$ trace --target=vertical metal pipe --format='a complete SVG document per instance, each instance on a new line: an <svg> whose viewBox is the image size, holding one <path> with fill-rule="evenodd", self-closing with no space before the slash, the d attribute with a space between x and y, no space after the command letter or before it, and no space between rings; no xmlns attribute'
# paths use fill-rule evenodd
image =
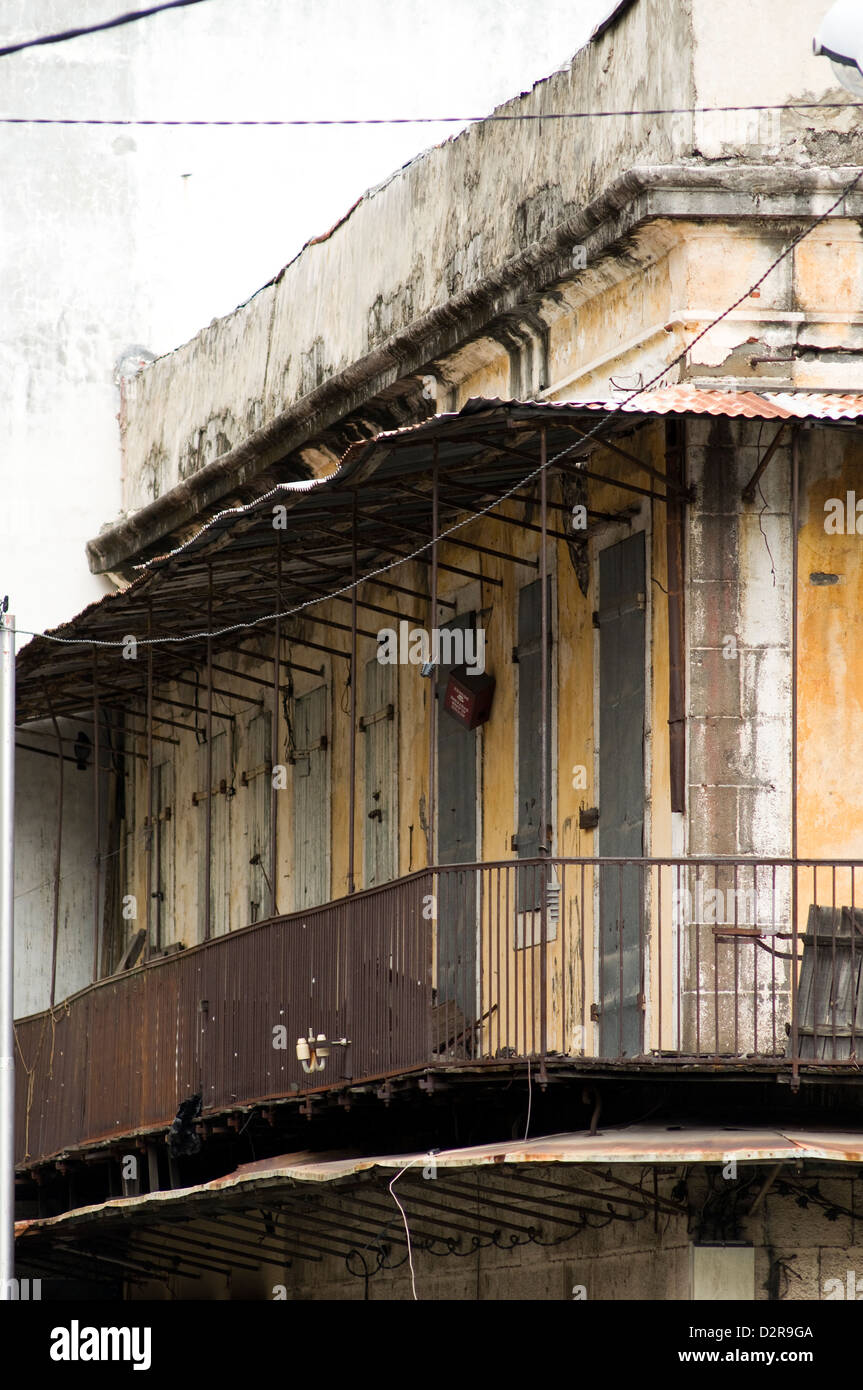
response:
<svg viewBox="0 0 863 1390"><path fill-rule="evenodd" d="M791 452L792 516L791 520L792 584L791 723L791 800L792 910L791 981L792 1086L795 1090L799 1085L799 1039L797 951L798 937L798 790L797 786L798 772L798 564L799 492L799 429L796 425L792 427Z"/></svg>
<svg viewBox="0 0 863 1390"><path fill-rule="evenodd" d="M14 824L15 694L15 621L11 614L3 613L0 617L0 1301L14 1298L14 1194L15 1169L14 1102L15 1095L13 1002Z"/></svg>
<svg viewBox="0 0 863 1390"><path fill-rule="evenodd" d="M93 710L94 732L93 758L94 776L93 792L94 802L94 841L95 845L94 866L94 931L93 954L93 982L98 981L99 974L100 923L101 919L100 906L102 869L101 812L100 724L100 710L98 686L98 651L94 645L93 652Z"/></svg>
<svg viewBox="0 0 863 1390"><path fill-rule="evenodd" d="M212 603L213 593L212 562L208 561L207 633L206 644L207 679L207 707L206 736L207 746L206 769L207 783L206 792L205 851L205 897L204 940L209 941L211 934L211 893L212 859L211 847L212 833L212 800L213 792L212 737L213 694L212 681Z"/></svg>
<svg viewBox="0 0 863 1390"><path fill-rule="evenodd" d="M349 753L350 766L348 828L348 894L355 892L355 856L354 849L355 827L356 773L357 679L357 581L358 577L357 554L357 498L355 490L352 495L352 542L351 641L350 680L351 685Z"/></svg>
<svg viewBox="0 0 863 1390"><path fill-rule="evenodd" d="M540 520L541 644L541 750L540 795L541 818L539 849L541 855L549 856L551 848L548 836L549 813L548 760L549 740L548 717L548 621L547 530L547 444L546 431L543 427L540 437ZM540 984L540 1055L544 1059L547 1046L547 910L549 865L542 865L540 875L540 913L541 935Z"/></svg>
<svg viewBox="0 0 863 1390"><path fill-rule="evenodd" d="M270 886L270 916L277 915L277 804L278 800L273 770L278 762L279 730L281 629L282 583L282 569L281 530L277 530L277 612L274 637L274 659L273 700L271 734L271 779L270 797L271 801Z"/></svg>
<svg viewBox="0 0 863 1390"><path fill-rule="evenodd" d="M657 897L656 926L657 953L658 1005L657 1023L658 1027L658 1053L661 1058L663 1047L663 1018L664 1014L662 941L663 929L662 890L663 865L658 865L656 871ZM651 903L654 898L651 892Z"/></svg>
<svg viewBox="0 0 863 1390"><path fill-rule="evenodd" d="M666 423L666 474L669 481L677 484L682 492L674 493L666 486L666 534L667 620L669 663L668 699L670 808L672 812L683 812L685 808L685 632L684 545L687 505L682 493L686 480L686 445L685 418Z"/></svg>
<svg viewBox="0 0 863 1390"><path fill-rule="evenodd" d="M147 690L146 695L147 717L147 782L146 793L147 801L145 847L146 889L146 936L145 959L149 958L153 946L152 937L152 890L153 823L153 642L147 642ZM152 601L148 607L147 636L152 638Z"/></svg>
<svg viewBox="0 0 863 1390"><path fill-rule="evenodd" d="M61 874L64 788L64 763L62 738L57 720L48 696L48 706L57 742L59 778L57 809L57 823L53 883L51 978L50 995L50 1004L53 1009L55 1001L59 919L60 878Z"/></svg>
<svg viewBox="0 0 863 1390"><path fill-rule="evenodd" d="M799 433L796 424L792 431L791 451L792 455L792 535L791 539L792 557L792 666L791 697L792 701L791 796L792 805L791 848L792 859L796 860L798 852L797 777L798 743L798 674L797 670L798 656L798 571L799 479Z"/></svg>
<svg viewBox="0 0 863 1390"><path fill-rule="evenodd" d="M428 863L435 864L436 843L435 737L436 733L437 673L436 668L430 676L429 713L428 785ZM432 493L432 532L430 594L430 642L434 651L433 634L437 624L439 502L439 467L438 444L435 440L433 448Z"/></svg>

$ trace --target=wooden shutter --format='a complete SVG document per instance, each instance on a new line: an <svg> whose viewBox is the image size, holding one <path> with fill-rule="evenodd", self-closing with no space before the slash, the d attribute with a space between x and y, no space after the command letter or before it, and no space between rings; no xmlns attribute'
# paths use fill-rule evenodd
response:
<svg viewBox="0 0 863 1390"><path fill-rule="evenodd" d="M476 856L477 820L476 731L467 729L444 710L444 699L452 664L438 666L436 687L437 699L437 861L442 864L475 862ZM470 613L456 617L445 626L452 629L471 630L474 626L474 614Z"/></svg>
<svg viewBox="0 0 863 1390"><path fill-rule="evenodd" d="M153 767L153 839L151 897L151 917L153 946L157 949L176 939L174 883L174 823L172 817L174 774L173 763L164 762Z"/></svg>
<svg viewBox="0 0 863 1390"><path fill-rule="evenodd" d="M542 651L541 640L541 579L520 589L518 619L518 812L516 848L519 859L535 858L546 841L546 830L541 824L541 767L542 763L541 708ZM548 579L548 620L549 624L546 723L547 728L546 773L548 819L552 820L552 729L551 584ZM544 875L538 868L528 868L518 874L518 911L539 909Z"/></svg>
<svg viewBox="0 0 863 1390"><path fill-rule="evenodd" d="M325 685L295 699L293 725L295 741L293 771L294 815L294 909L299 911L326 901L330 895L330 782L327 730L328 691Z"/></svg>
<svg viewBox="0 0 863 1390"><path fill-rule="evenodd" d="M249 923L256 922L267 915L270 896L268 877L272 872L270 864L271 780L269 772L271 756L271 712L262 711L249 721L247 740L247 777L246 796L248 839L248 873Z"/></svg>
<svg viewBox="0 0 863 1390"><path fill-rule="evenodd" d="M799 1056L803 1058L815 1058L833 1061L846 1060L863 1051L863 911L846 907L836 908L811 905L804 937L798 999Z"/></svg>
<svg viewBox="0 0 863 1390"><path fill-rule="evenodd" d="M199 772L198 783L202 797L207 793L211 799L210 914L210 936L221 935L230 929L230 876L231 862L229 828L229 798L220 789L223 783L228 787L231 781L229 737L223 730L214 734L212 740L212 786L207 788L207 748L205 743L199 749ZM202 938L205 911L206 875L206 799L199 801L199 895L201 931Z"/></svg>
<svg viewBox="0 0 863 1390"><path fill-rule="evenodd" d="M360 735L365 741L364 858L364 886L369 887L389 881L395 876L397 869L396 727L395 714L396 669L394 665L381 665L376 657L367 663L365 670L364 709Z"/></svg>

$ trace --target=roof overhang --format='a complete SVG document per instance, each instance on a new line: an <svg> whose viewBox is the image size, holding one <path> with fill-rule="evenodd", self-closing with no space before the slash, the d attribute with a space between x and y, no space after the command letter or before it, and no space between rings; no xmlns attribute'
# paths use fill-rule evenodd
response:
<svg viewBox="0 0 863 1390"><path fill-rule="evenodd" d="M760 1200L769 1190L821 1203L827 1220L835 1219L835 1210L817 1194L818 1180L863 1163L863 1133L794 1128L636 1125L594 1133L578 1132L429 1153L354 1155L285 1154L247 1164L222 1177L195 1186L111 1200L54 1216L15 1223L18 1271L41 1277L144 1281L182 1275L200 1278L202 1269L222 1273L339 1256L369 1272L361 1252L379 1253L382 1269L392 1246L405 1249L407 1221L415 1248L457 1256L493 1243L509 1251L525 1243L554 1244L611 1222L630 1223L661 1215L688 1223L691 1213L681 1177L698 1165L764 1165L766 1172L755 1176Z"/></svg>
<svg viewBox="0 0 863 1390"><path fill-rule="evenodd" d="M432 1163L441 1172L526 1165L682 1165L727 1163L735 1159L739 1164L814 1163L863 1164L863 1131L833 1131L809 1129L673 1126L630 1126L590 1134L583 1132L556 1134L522 1142L514 1141L429 1152L323 1158L307 1153L282 1155L242 1165L230 1174L195 1186L111 1200L55 1216L16 1223L16 1235L81 1222L112 1213L154 1212L223 1193L264 1193L272 1187L317 1186L336 1183L378 1170L389 1175Z"/></svg>
<svg viewBox="0 0 863 1390"><path fill-rule="evenodd" d="M374 574L381 589L392 583L404 558L428 566L432 543L430 475L436 458L440 475L440 528L466 524L479 510L491 510L504 494L528 507L535 491L544 439L549 467L576 479L580 469L589 477L589 455L602 446L621 452L614 440L645 423L671 416L704 416L853 425L863 413L863 396L716 391L681 385L641 393L632 399L549 402L472 399L459 412L442 414L349 446L335 471L325 478L281 483L249 502L216 513L168 552L138 566L139 576L124 590L95 602L70 622L31 642L19 656L18 690L20 723L47 715L51 699L55 713L76 713L89 706L93 686L94 656L100 643L120 649L127 634L163 639L154 650L154 679L169 680L202 660L208 607L215 632L214 650L227 650L259 632L271 630L277 611L284 617L283 635L334 593L345 599L350 590L353 513L356 498L359 576ZM617 486L664 501L671 485L631 449L624 451L628 478L644 472L638 487L622 478ZM130 701L142 695L143 662L114 662L105 702L127 693ZM285 506L284 530L273 528L273 507ZM276 550L282 540L281 578L276 582ZM459 573L480 577L479 572L459 563ZM563 534L550 523L549 536Z"/></svg>
<svg viewBox="0 0 863 1390"><path fill-rule="evenodd" d="M31 1247L47 1253L53 1242L96 1240L108 1228L121 1228L127 1236L164 1222L166 1230L176 1229L175 1221L207 1220L216 1213L272 1207L289 1212L291 1199L340 1197L356 1201L405 1177L409 1185L433 1165L437 1193L445 1197L447 1180L465 1172L508 1173L531 1186L530 1170L546 1168L564 1191L575 1170L610 1186L598 1189L594 1196L638 1205L614 1190L613 1166L650 1167L658 1164L667 1172L697 1165L724 1164L786 1166L799 1175L802 1164L847 1166L863 1164L863 1133L799 1128L634 1125L593 1134L580 1132L426 1153L322 1156L306 1152L282 1155L243 1165L228 1175L193 1186L110 1200L54 1216L16 1222L15 1232L21 1258ZM518 1211L520 1202L540 1207L539 1212L523 1207L528 1216L541 1220L543 1197L529 1190L513 1192L513 1211ZM685 1212L672 1199L641 1191L646 1205L658 1201L663 1210ZM632 1194L642 1189L618 1182ZM421 1211L421 1219L431 1222L435 1218Z"/></svg>

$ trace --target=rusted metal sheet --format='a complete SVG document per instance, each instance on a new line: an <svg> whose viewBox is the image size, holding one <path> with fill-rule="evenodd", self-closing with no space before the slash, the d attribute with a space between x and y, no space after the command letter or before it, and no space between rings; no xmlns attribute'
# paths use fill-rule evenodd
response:
<svg viewBox="0 0 863 1390"><path fill-rule="evenodd" d="M643 392L630 401L610 399L567 403L569 408L650 415L679 414L699 414L769 420L853 420L863 415L863 395L854 393L764 392L750 392L702 389L684 383Z"/></svg>
<svg viewBox="0 0 863 1390"><path fill-rule="evenodd" d="M18 1155L31 1161L65 1150L170 1124L181 1100L201 1092L205 1114L236 1109L274 1098L433 1067L490 1067L536 1059L541 1065L576 1058L609 1064L709 1065L725 1069L858 1069L861 1033L859 911L856 902L861 863L775 860L538 859L442 866L297 914L263 922L91 986L52 1011L18 1022ZM623 952L629 936L637 937L651 967L634 1002L644 1018L644 1050L632 1057L618 1028L602 1028L603 1011L615 1016L615 980L631 1003ZM600 878L608 913L620 915L601 997L596 998L583 962L597 939L596 905ZM351 1042L333 1051L324 1073L304 1073L294 1054L294 1041L309 1030ZM463 952L454 974L439 954L455 923L477 952ZM793 903L817 906L818 935L802 931ZM536 880L529 901L518 887L525 872ZM286 1048L273 1045L278 1026L287 1028ZM427 910L437 903L437 924Z"/></svg>
<svg viewBox="0 0 863 1390"><path fill-rule="evenodd" d="M724 1164L733 1158L742 1163L863 1163L863 1137L859 1132L764 1127L730 1128L641 1126L608 1129L594 1136L580 1132L439 1151L433 1156L438 1173L471 1169L549 1165L666 1164ZM207 1195L255 1193L280 1185L305 1184L309 1189L339 1182L376 1170L419 1171L430 1155L417 1153L326 1158L303 1152L280 1155L239 1166L231 1173L193 1187L113 1199L51 1217L17 1221L15 1228L16 1238L46 1230L88 1225L96 1218L170 1211Z"/></svg>
<svg viewBox="0 0 863 1390"><path fill-rule="evenodd" d="M430 996L430 922L421 910L431 882L424 873L307 912L266 921L89 987L52 1011L30 1017L16 1024L20 1049L16 1092L18 1160L31 1162L76 1147L170 1124L182 1099L201 1092L205 1113L420 1066L427 1060ZM346 1037L351 1046L333 1049L325 1073L304 1073L295 1053L295 1041L311 1029L332 1039ZM287 1029L287 1048L274 1046L281 1024Z"/></svg>
<svg viewBox="0 0 863 1390"><path fill-rule="evenodd" d="M78 711L92 696L93 671L81 666L76 645L62 645L68 638L120 645L126 633L144 630L153 601L159 603L158 637L187 638L201 623L189 614L207 604L207 631L228 627L208 653L212 677L213 655L247 648L235 621L322 600L335 589L346 602L347 582L361 558L364 573L405 560L417 537L426 541L432 528L429 464L436 449L441 464L438 507L441 528L458 515L522 487L527 465L540 463L536 434L547 441L549 482L562 470L571 479L606 479L625 493L650 497L665 505L674 502L676 480L657 481L655 468L615 443L612 433L653 417L704 414L735 415L758 419L855 421L863 412L863 395L704 391L684 384L641 393L631 399L537 402L473 398L460 410L350 445L335 472L324 479L276 485L266 498L278 497L286 507L291 544L280 571L276 554L280 532L272 527L271 502L259 498L217 514L167 556L157 557L141 566L141 575L122 593L99 600L47 638L37 636L18 657L18 710L21 723L45 716L50 698L58 715ZM141 664L122 662L100 697L103 708L124 707L136 713L145 692ZM613 476L591 466L585 452L603 444L651 478L650 488L631 481L626 468ZM167 642L148 648L147 665L157 689L177 677L178 647ZM314 651L345 653L294 631L291 640ZM437 569L478 579L479 569L437 561ZM329 564L310 573L308 557L326 545ZM354 500L358 486L371 484L369 504L357 509ZM346 634L352 627L317 613L316 621ZM537 529L527 518L503 517L493 510L496 520ZM431 569L436 561L423 551L412 556L415 564ZM219 810L215 805L201 809L202 825ZM500 586L503 578L484 573L484 585ZM203 670L205 653L199 643L194 662ZM192 726L160 716L167 728ZM207 709L214 689L207 679ZM457 543L476 554L474 542ZM223 720L223 711L212 710L212 719ZM268 570L257 562L269 557ZM149 741L165 738L153 731Z"/></svg>
<svg viewBox="0 0 863 1390"><path fill-rule="evenodd" d="M341 458L338 472L318 482L319 486L333 482L343 470L370 456L372 450L418 438L451 435L462 421L478 428L480 416L500 417L509 415L516 422L553 423L556 417L575 416L582 412L637 415L700 414L758 419L795 420L853 420L863 415L863 394L857 393L738 391L700 388L686 383L640 391L630 399L626 396L606 398L576 398L558 401L505 400L497 398L470 398L458 412L445 413L419 423L381 432L372 440L353 443ZM297 490L298 484L286 484L286 488Z"/></svg>

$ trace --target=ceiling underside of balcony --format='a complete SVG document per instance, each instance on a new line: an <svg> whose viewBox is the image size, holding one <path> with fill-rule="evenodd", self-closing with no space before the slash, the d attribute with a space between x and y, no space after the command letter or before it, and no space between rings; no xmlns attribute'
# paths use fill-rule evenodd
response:
<svg viewBox="0 0 863 1390"><path fill-rule="evenodd" d="M432 476L438 473L438 535L448 546L438 568L498 586L486 557L536 567L519 548L520 532L541 530L538 502L543 440L550 479L561 479L561 492L549 487L547 536L584 544L592 525L620 517L643 495L662 503L674 487L646 458L636 432L643 423L671 415L726 415L780 422L805 419L848 425L863 413L863 397L731 393L676 386L642 394L637 401L546 403L474 399L455 414L446 414L351 445L334 473L322 480L282 483L208 519L169 553L148 560L128 588L89 606L73 620L30 642L18 657L18 723L89 709L96 680L104 706L120 707L144 697L151 638L154 682L170 681L206 660L206 632L212 632L212 655L233 650L270 662L276 614L280 614L282 643L298 642L304 621L323 621L332 630L349 633L354 564L362 590L358 626L360 636L376 637L380 614L422 621L432 563ZM574 494L590 478L613 483L620 501L613 512L587 513L588 529L577 541L568 527ZM500 523L494 546L480 546L464 528L483 513ZM409 560L426 573L419 589L406 587L404 566ZM612 451L614 475L595 471L597 447ZM328 598L344 608L344 620L322 619L319 606ZM129 635L139 643L137 660L120 659Z"/></svg>

